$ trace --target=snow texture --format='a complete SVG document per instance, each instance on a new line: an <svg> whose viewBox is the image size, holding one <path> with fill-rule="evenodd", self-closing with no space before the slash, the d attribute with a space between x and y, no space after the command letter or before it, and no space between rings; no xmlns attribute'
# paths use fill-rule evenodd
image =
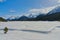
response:
<svg viewBox="0 0 60 40"><path fill-rule="evenodd" d="M25 21L26 22L22 21L16 21L18 22L14 21L16 22L13 21L11 22L0 22L0 40L60 40L60 22L56 21L50 22L52 21L48 22L50 21L35 21L37 22L33 21L29 21L31 22ZM8 33L6 34L5 35L3 29L6 27L10 28L9 29Z"/></svg>

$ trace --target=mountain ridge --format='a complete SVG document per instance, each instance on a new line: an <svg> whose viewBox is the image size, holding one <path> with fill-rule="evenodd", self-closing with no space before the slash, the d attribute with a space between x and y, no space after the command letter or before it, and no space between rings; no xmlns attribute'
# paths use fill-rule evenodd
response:
<svg viewBox="0 0 60 40"><path fill-rule="evenodd" d="M60 5L58 5L56 6L50 7L52 8L49 12L45 14L40 14L42 13L39 14L39 11L38 14L40 15L34 15L31 13L30 12L29 16L26 16L26 14L21 16L22 17L19 17L11 20L13 20L18 21L16 20L21 21L41 21L39 20L44 21L53 21L60 20ZM34 17L35 16L37 17Z"/></svg>

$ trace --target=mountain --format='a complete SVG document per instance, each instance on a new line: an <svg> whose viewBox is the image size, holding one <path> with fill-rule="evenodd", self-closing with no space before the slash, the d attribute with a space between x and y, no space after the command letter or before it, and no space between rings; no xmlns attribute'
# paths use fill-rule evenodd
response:
<svg viewBox="0 0 60 40"><path fill-rule="evenodd" d="M57 6L47 14L43 16L40 17L40 15L36 17L36 20L40 20L47 21L56 21L60 20L60 6Z"/></svg>
<svg viewBox="0 0 60 40"><path fill-rule="evenodd" d="M6 20L12 20L16 18L13 16L10 17Z"/></svg>
<svg viewBox="0 0 60 40"><path fill-rule="evenodd" d="M18 16L12 16L6 19L9 21L15 21L21 17Z"/></svg>
<svg viewBox="0 0 60 40"><path fill-rule="evenodd" d="M55 6L49 7L38 9L31 9L28 11L29 12L24 15L30 18L34 18L38 16L39 15L45 14L43 15L45 15L53 9L56 7Z"/></svg>
<svg viewBox="0 0 60 40"><path fill-rule="evenodd" d="M21 15L21 17L16 20L18 21L27 21L29 18L23 15L22 17Z"/></svg>
<svg viewBox="0 0 60 40"><path fill-rule="evenodd" d="M54 6L56 7L48 13L48 15L53 13L60 12L60 5L56 5L58 6Z"/></svg>
<svg viewBox="0 0 60 40"><path fill-rule="evenodd" d="M27 20L31 21L36 20L35 18L40 15L41 16L45 15L55 7L48 7L48 8L36 9L31 9L25 14L19 17L18 15L18 17L14 16L9 17L7 20L12 21L17 21L22 20ZM26 18L27 19L25 19L25 18Z"/></svg>
<svg viewBox="0 0 60 40"><path fill-rule="evenodd" d="M33 9L28 12L29 14L22 15L21 17L17 17L11 16L13 17L8 18L8 20L13 21L41 21L39 20L44 21L56 21L60 20L60 5L55 6L42 9ZM45 12L45 13L44 14L44 12Z"/></svg>
<svg viewBox="0 0 60 40"><path fill-rule="evenodd" d="M9 21L23 21L24 20L25 21L29 19L27 16L22 15L21 17L17 16L12 16L7 19Z"/></svg>

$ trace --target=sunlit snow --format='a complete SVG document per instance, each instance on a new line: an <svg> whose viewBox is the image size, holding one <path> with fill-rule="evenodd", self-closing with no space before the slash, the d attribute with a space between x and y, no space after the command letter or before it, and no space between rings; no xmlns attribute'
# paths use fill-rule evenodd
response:
<svg viewBox="0 0 60 40"><path fill-rule="evenodd" d="M25 21L16 21L18 22L14 21L16 22L0 22L0 34L0 40L60 40L60 22L56 21L51 21L53 22L49 21L51 22L47 21L35 21L37 22L33 21L29 21L31 22ZM6 34L5 35L3 30L1 30L2 29L4 29L4 27L8 27L9 29L8 33ZM53 30L52 31L52 29L53 29ZM50 32L49 33L49 31L50 31ZM44 33L45 32L47 33Z"/></svg>

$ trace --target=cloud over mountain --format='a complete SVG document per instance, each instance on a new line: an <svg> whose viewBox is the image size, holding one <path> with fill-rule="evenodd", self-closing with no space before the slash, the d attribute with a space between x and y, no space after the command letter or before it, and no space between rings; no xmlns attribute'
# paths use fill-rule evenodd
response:
<svg viewBox="0 0 60 40"><path fill-rule="evenodd" d="M9 10L10 13L15 13L17 11L10 9L12 10Z"/></svg>
<svg viewBox="0 0 60 40"><path fill-rule="evenodd" d="M57 0L58 3L60 3L60 0Z"/></svg>
<svg viewBox="0 0 60 40"><path fill-rule="evenodd" d="M0 2L5 2L7 0L0 0Z"/></svg>
<svg viewBox="0 0 60 40"><path fill-rule="evenodd" d="M34 15L41 14L46 14L56 7L57 6L54 6L45 8L37 9L30 9L27 14L27 15L30 14Z"/></svg>

